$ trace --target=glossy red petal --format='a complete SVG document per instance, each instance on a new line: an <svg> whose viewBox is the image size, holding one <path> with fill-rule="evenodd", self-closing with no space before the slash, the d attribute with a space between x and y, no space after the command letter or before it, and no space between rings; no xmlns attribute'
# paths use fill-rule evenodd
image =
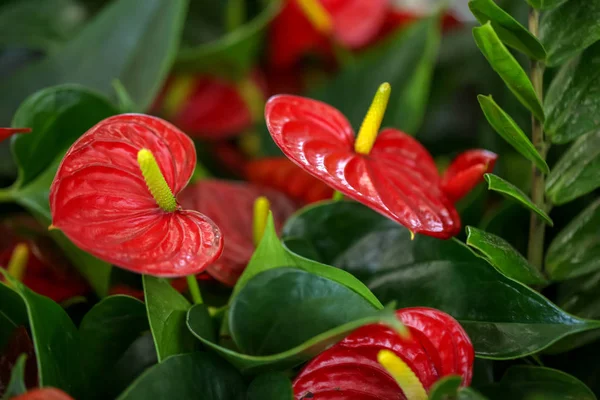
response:
<svg viewBox="0 0 600 400"><path fill-rule="evenodd" d="M50 189L50 204L54 226L60 229L79 247L97 257L131 271L169 277L175 277L199 273L219 256L222 249L222 238L218 227L207 217L197 212L180 210L165 213L157 204L147 188L137 161L137 152L143 148L149 149L153 154L173 194L177 195L185 186L194 170L196 158L194 146L190 138L170 124L158 118L142 115L126 114L109 118L99 123L78 139L65 155Z"/></svg>
<svg viewBox="0 0 600 400"><path fill-rule="evenodd" d="M0 142L14 135L14 134L27 133L31 132L31 128L0 128Z"/></svg>
<svg viewBox="0 0 600 400"><path fill-rule="evenodd" d="M304 204L308 204L317 201L331 199L334 191L328 186L320 180L309 174L285 157L273 157L248 162L245 168L246 174L246 178L251 182L276 189L289 196L298 202Z"/></svg>
<svg viewBox="0 0 600 400"><path fill-rule="evenodd" d="M216 279L229 286L233 286L244 270L254 251L255 247L253 241L253 208L255 200L260 196L266 196L270 202L270 208L273 214L276 227L278 231L284 222L296 209L294 203L280 192L271 189L240 182L230 182L218 180L202 180L183 191L179 198L183 207L199 211L209 217L220 227L225 239L223 254L215 263L208 267L207 272Z"/></svg>
<svg viewBox="0 0 600 400"><path fill-rule="evenodd" d="M75 400L64 392L58 389L52 388L40 388L28 392L19 396L11 398L14 400Z"/></svg>
<svg viewBox="0 0 600 400"><path fill-rule="evenodd" d="M492 171L495 165L497 158L496 154L486 150L476 149L463 152L456 157L443 175L441 182L442 189L451 201L456 202L466 195L469 192L479 183L483 181L483 175Z"/></svg>
<svg viewBox="0 0 600 400"><path fill-rule="evenodd" d="M380 133L370 154L366 156L354 152L354 133L348 121L338 110L321 102L296 96L281 95L270 98L266 106L266 122L273 139L287 157L311 174L345 195L370 207L414 232L441 238L449 238L460 231L460 220L457 212L440 188L440 181L432 157L422 145L413 138L397 130L385 129Z"/></svg>
<svg viewBox="0 0 600 400"><path fill-rule="evenodd" d="M333 20L335 38L344 45L350 48L358 48L363 46L373 39L377 34L384 22L388 6L389 0L321 0L324 7L329 13Z"/></svg>
<svg viewBox="0 0 600 400"><path fill-rule="evenodd" d="M391 350L409 366L427 390L441 377L453 374L462 376L464 386L468 385L471 380L474 352L468 337L460 325L451 317L437 310L425 308L407 308L396 311L396 315L410 329L411 337L406 339L388 327L376 324L360 328L338 343L322 353L307 364L296 378L293 384L295 399L304 399L308 395L315 399L405 399L403 392L393 379L377 361L377 353L383 349Z"/></svg>

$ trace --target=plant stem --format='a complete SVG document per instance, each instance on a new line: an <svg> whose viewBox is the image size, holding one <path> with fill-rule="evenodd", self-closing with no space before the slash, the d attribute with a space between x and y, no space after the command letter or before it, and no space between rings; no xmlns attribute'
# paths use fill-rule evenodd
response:
<svg viewBox="0 0 600 400"><path fill-rule="evenodd" d="M195 305L196 304L201 304L204 302L203 301L198 283L196 279L195 275L187 275L186 278L190 294Z"/></svg>
<svg viewBox="0 0 600 400"><path fill-rule="evenodd" d="M6 188L0 189L0 203L11 202L15 201L14 200L14 196L13 192L10 187Z"/></svg>
<svg viewBox="0 0 600 400"><path fill-rule="evenodd" d="M544 239L545 233L545 222L535 212L531 212L528 250L528 258L529 262L543 272ZM532 165L531 197L533 202L539 207L544 210L546 209L545 198L545 175L534 165ZM542 122L532 115L532 140L533 144L544 160L546 158L548 147L545 142ZM543 79L545 66L542 61L532 60L531 65L530 77L534 88L541 103L543 100ZM531 7L529 17L529 29L533 35L538 36L539 30L539 12Z"/></svg>

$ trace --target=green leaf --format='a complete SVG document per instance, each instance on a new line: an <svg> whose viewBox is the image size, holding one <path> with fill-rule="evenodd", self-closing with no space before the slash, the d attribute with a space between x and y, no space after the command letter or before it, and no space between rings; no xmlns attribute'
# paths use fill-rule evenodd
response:
<svg viewBox="0 0 600 400"><path fill-rule="evenodd" d="M488 400L488 399L475 390L469 387L463 387L465 388L460 388L458 392L457 400Z"/></svg>
<svg viewBox="0 0 600 400"><path fill-rule="evenodd" d="M600 108L600 100L597 94L600 90L600 43L590 47L583 54L564 65L553 79L545 99L545 107L547 118L544 127L548 136L553 143L566 143L576 139L581 136L600 129L600 123L597 118Z"/></svg>
<svg viewBox="0 0 600 400"><path fill-rule="evenodd" d="M528 285L545 285L547 282L539 270L533 266L516 250L507 242L500 237L473 227L468 226L466 243L483 254L483 258L487 260L490 264L500 271L503 275Z"/></svg>
<svg viewBox="0 0 600 400"><path fill-rule="evenodd" d="M539 36L547 51L546 65L553 67L561 64L579 53L600 39L600 26L597 22L600 18L600 5L597 1L579 0L569 0L557 8L545 13L540 23L540 31Z"/></svg>
<svg viewBox="0 0 600 400"><path fill-rule="evenodd" d="M491 96L478 95L479 103L488 121L497 133L517 150L521 154L526 158L531 161L544 173L549 173L549 169L547 164L530 141L517 124L507 113L498 106Z"/></svg>
<svg viewBox="0 0 600 400"><path fill-rule="evenodd" d="M537 9L541 10L545 10L553 8L558 6L564 3L569 0L526 0L531 6Z"/></svg>
<svg viewBox="0 0 600 400"><path fill-rule="evenodd" d="M440 379L430 388L428 400L444 400L456 398L458 393L457 393L462 381L462 377L455 375L450 375L444 377Z"/></svg>
<svg viewBox="0 0 600 400"><path fill-rule="evenodd" d="M154 277L145 274L143 278L144 292L149 323L154 339L159 362L163 362L168 356L191 352L195 350L195 340L186 327L186 315L191 306L190 302L181 294L174 289L167 280Z"/></svg>
<svg viewBox="0 0 600 400"><path fill-rule="evenodd" d="M546 270L551 278L558 281L570 279L600 270L600 229L600 198L584 210L565 227L553 240L546 254Z"/></svg>
<svg viewBox="0 0 600 400"><path fill-rule="evenodd" d="M117 400L178 399L225 400L244 400L246 388L241 376L233 367L223 360L216 356L208 353L197 352L189 354L179 355L170 357L163 362L149 369L141 376L124 392L119 396Z"/></svg>
<svg viewBox="0 0 600 400"><path fill-rule="evenodd" d="M135 0L118 0L108 5L72 40L60 50L31 66L0 80L0 92L12 94L0 98L0 125L7 123L21 101L31 94L43 88L64 83L78 83L108 96L113 93L112 82L115 78L121 81L137 105L144 110L149 106L160 89L174 59L186 12L187 0L146 0L143 7Z"/></svg>
<svg viewBox="0 0 600 400"><path fill-rule="evenodd" d="M482 358L503 359L516 358L540 351L562 338L575 333L600 328L600 321L588 321L571 316L532 289L503 275L483 260L475 256L469 248L455 239L444 241L418 234L413 241L405 228L357 203L344 201L322 203L305 209L287 222L283 230L284 238L291 237L308 242L324 261L357 274L383 302L397 301L398 307L422 306L436 308L448 313L459 321L471 338L477 355Z"/></svg>
<svg viewBox="0 0 600 400"><path fill-rule="evenodd" d="M321 264L294 254L288 251L281 243L277 236L274 225L272 214L270 214L263 236L259 244L248 265L239 279L235 286L231 297L232 301L252 277L264 271L275 268L284 267L295 267L337 282L345 286L359 294L377 308L382 309L383 305L379 301L360 281L350 274L337 268Z"/></svg>
<svg viewBox="0 0 600 400"><path fill-rule="evenodd" d="M499 177L493 174L488 173L484 175L484 177L488 184L488 189L495 191L510 199L515 200L525 207L536 213L546 221L548 225L553 226L553 222L547 214L547 213L534 204L532 200L528 196L515 186Z"/></svg>
<svg viewBox="0 0 600 400"><path fill-rule="evenodd" d="M499 383L491 385L482 389L483 393L488 396L491 400L500 399L526 400L530 399L561 400L566 399L589 400L596 400L594 393L582 382L576 378L564 372L550 368L530 366L513 366L507 370Z"/></svg>
<svg viewBox="0 0 600 400"><path fill-rule="evenodd" d="M597 130L581 137L566 151L550 173L546 182L546 193L550 200L556 205L562 205L591 192L600 186L600 129Z"/></svg>
<svg viewBox="0 0 600 400"><path fill-rule="evenodd" d="M27 388L25 384L25 368L27 356L23 354L18 357L18 358L15 364L12 369L10 379L7 386L4 388L3 393L2 400L8 400L13 397L16 397L27 392Z"/></svg>
<svg viewBox="0 0 600 400"><path fill-rule="evenodd" d="M231 32L226 33L219 27L212 27L215 23L215 17L218 22L225 20L219 11L224 11L226 3L220 0L212 1L195 1L191 2L184 34L184 43L177 57L175 68L184 71L216 73L220 75L224 74L233 78L238 78L243 76L255 65L258 54L262 47L267 26L279 12L282 2L278 0L264 2L265 6L256 17Z"/></svg>
<svg viewBox="0 0 600 400"><path fill-rule="evenodd" d="M429 18L418 22L395 34L378 47L372 49L360 57L355 63L351 63L338 74L333 80L309 94L309 96L325 102L340 110L357 129L366 113L377 87L383 82L389 82L393 90L382 126L392 126L414 135L422 123L428 98L433 70L437 57L440 39L439 22L437 18Z"/></svg>
<svg viewBox="0 0 600 400"><path fill-rule="evenodd" d="M293 400L294 396L291 381L287 376L279 372L273 372L260 375L253 380L248 388L246 399L249 400L263 400L267 399L288 400Z"/></svg>
<svg viewBox="0 0 600 400"><path fill-rule="evenodd" d="M28 326L28 319L26 307L21 297L7 286L0 283L0 349L3 349L12 335L15 329L21 326Z"/></svg>
<svg viewBox="0 0 600 400"><path fill-rule="evenodd" d="M535 115L540 121L544 121L544 110L529 78L519 63L504 45L493 28L491 23L489 22L484 25L473 29L473 33L476 43L492 67L499 75L511 91L523 105Z"/></svg>
<svg viewBox="0 0 600 400"><path fill-rule="evenodd" d="M55 51L69 39L73 36L76 30L80 28L86 17L86 10L74 0L21 0L12 2L0 8L0 46L5 47L21 47L48 52Z"/></svg>
<svg viewBox="0 0 600 400"><path fill-rule="evenodd" d="M320 353L345 337L351 332L364 325L376 323L382 323L397 329L401 329L393 309L384 309L376 315L371 316L347 323L316 336L296 347L281 353L267 356L257 356L247 355L216 344L202 336L204 319L201 314L198 318L197 305L189 310L187 323L191 332L206 346L219 354L244 374L257 374L270 371L280 371L295 367L313 358Z"/></svg>
<svg viewBox="0 0 600 400"><path fill-rule="evenodd" d="M230 306L229 317L229 328L234 342L244 353L252 355L270 355L285 351L298 346L316 336L349 322L376 314L377 309L361 296L350 289L336 282L305 271L292 268L275 268L257 275L239 292Z"/></svg>
<svg viewBox="0 0 600 400"><path fill-rule="evenodd" d="M533 34L509 14L501 8L492 0L471 0L469 3L470 10L480 23L484 24L490 21L494 30L503 43L525 54L534 59L541 60L546 59L546 52L543 46Z"/></svg>
<svg viewBox="0 0 600 400"><path fill-rule="evenodd" d="M81 86L68 84L44 89L28 97L19 107L13 119L12 127L32 127L32 132L25 135L15 135L11 141L13 156L19 168L19 175L17 186L24 186L28 184L50 166L54 160L78 139L86 131L100 121L113 115L118 114L118 110L103 97Z"/></svg>
<svg viewBox="0 0 600 400"><path fill-rule="evenodd" d="M95 305L84 317L79 328L81 340L81 356L84 374L86 378L86 398L104 399L111 397L106 395L108 389L116 379L115 374L115 366L126 351L141 334L149 329L148 319L144 303L134 298L120 295L108 297Z"/></svg>
<svg viewBox="0 0 600 400"><path fill-rule="evenodd" d="M39 382L40 386L52 386L63 390L73 396L78 396L82 388L83 378L78 351L79 347L79 333L67 313L55 302L30 290L25 286L11 277L0 268L0 271L18 295L22 298L26 308L37 360ZM10 290L5 285L0 283L0 287L6 290Z"/></svg>

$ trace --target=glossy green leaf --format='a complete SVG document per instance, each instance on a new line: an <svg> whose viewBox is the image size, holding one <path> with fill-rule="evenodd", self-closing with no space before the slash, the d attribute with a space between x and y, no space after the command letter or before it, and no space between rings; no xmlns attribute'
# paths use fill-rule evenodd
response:
<svg viewBox="0 0 600 400"><path fill-rule="evenodd" d="M220 0L196 1L191 2L184 33L184 42L176 60L175 69L192 72L209 72L236 78L243 76L255 65L258 54L263 45L264 36L268 25L279 12L282 2L278 0L263 2L264 6L258 15L249 21L230 32L225 32L222 26L225 18L222 14L225 12L227 3Z"/></svg>
<svg viewBox="0 0 600 400"><path fill-rule="evenodd" d="M531 6L537 9L541 10L545 10L553 8L558 6L564 3L569 0L526 0Z"/></svg>
<svg viewBox="0 0 600 400"><path fill-rule="evenodd" d="M594 393L582 382L576 378L568 374L561 371L549 368L530 366L513 366L507 370L499 383L491 385L482 389L483 393L492 400L501 399L526 400L533 399L562 400L566 399L589 400L596 400Z"/></svg>
<svg viewBox="0 0 600 400"><path fill-rule="evenodd" d="M141 376L124 392L119 396L117 400L182 399L225 400L244 400L246 388L241 376L231 365L214 355L200 352L173 356L148 370Z"/></svg>
<svg viewBox="0 0 600 400"><path fill-rule="evenodd" d="M537 117L540 121L544 121L544 110L530 80L526 73L518 62L501 41L490 22L473 29L473 34L477 45L492 67L498 74L521 103Z"/></svg>
<svg viewBox="0 0 600 400"><path fill-rule="evenodd" d="M74 0L19 0L0 7L0 45L4 47L21 47L48 52L55 51L75 34L76 30L80 28L86 17L86 10Z"/></svg>
<svg viewBox="0 0 600 400"><path fill-rule="evenodd" d="M310 93L309 97L324 101L340 110L348 119L357 130L366 113L377 87L383 82L389 82L392 87L392 93L382 126L392 126L408 133L415 135L422 123L429 94L433 70L437 57L440 39L439 22L437 18L429 18L415 23L410 27L395 34L378 47L372 49L360 57L355 63L351 63L340 72L332 81Z"/></svg>
<svg viewBox="0 0 600 400"><path fill-rule="evenodd" d="M115 366L126 351L141 334L149 329L148 319L144 303L134 298L120 295L108 297L95 305L84 317L79 328L81 340L81 356L84 374L86 378L86 398L102 399L109 398L106 393L114 380Z"/></svg>
<svg viewBox="0 0 600 400"><path fill-rule="evenodd" d="M543 285L547 283L540 271L533 266L516 250L510 244L500 237L476 228L470 226L466 228L467 232L467 238L466 243L483 254L483 258L496 268L503 274L508 277L528 285Z"/></svg>
<svg viewBox="0 0 600 400"><path fill-rule="evenodd" d="M499 38L507 45L527 55L531 58L539 60L543 60L546 56L546 52L544 48L537 38L526 28L509 14L496 4L494 0L471 0L469 3L470 10L480 23L484 24L490 21Z"/></svg>
<svg viewBox="0 0 600 400"><path fill-rule="evenodd" d="M488 121L497 133L517 150L521 154L526 158L531 161L543 172L547 174L549 170L548 166L529 139L513 119L503 110L496 103L491 96L478 95L479 103Z"/></svg>
<svg viewBox="0 0 600 400"><path fill-rule="evenodd" d="M14 330L20 326L28 326L28 320L27 311L24 303L21 297L14 291L0 282L0 349L3 349L13 333Z"/></svg>
<svg viewBox="0 0 600 400"><path fill-rule="evenodd" d="M428 400L445 400L455 398L457 397L457 393L462 381L462 377L455 375L450 375L442 378L436 382L429 390L429 396Z"/></svg>
<svg viewBox="0 0 600 400"><path fill-rule="evenodd" d="M546 254L546 268L550 277L554 280L565 280L573 278L600 270L600 198L586 208L563 229L553 240Z"/></svg>
<svg viewBox="0 0 600 400"><path fill-rule="evenodd" d="M597 116L600 111L600 99L597 94L600 90L600 42L590 47L580 56L561 67L557 75L553 79L545 99L545 108L547 115L544 127L548 137L552 142L562 144L576 139L583 135L599 130L600 126Z"/></svg>
<svg viewBox="0 0 600 400"><path fill-rule="evenodd" d="M264 234L248 265L236 284L231 298L234 300L237 295L252 277L264 271L275 268L284 267L295 267L337 282L347 287L362 296L375 307L380 309L384 307L375 296L369 291L367 287L352 275L337 268L322 264L294 254L289 252L282 244L277 236L274 226L272 215L270 215L265 229Z"/></svg>
<svg viewBox="0 0 600 400"><path fill-rule="evenodd" d="M238 294L230 306L229 315L229 327L233 340L242 352L252 355L270 355L285 351L298 346L316 336L349 322L373 315L377 312L376 308L361 296L350 289L336 282L302 270L291 268L275 268L256 275Z"/></svg>
<svg viewBox="0 0 600 400"><path fill-rule="evenodd" d="M249 400L263 400L267 399L288 400L293 400L294 396L291 381L287 376L279 372L273 372L260 375L252 381L248 388L246 399Z"/></svg>
<svg viewBox="0 0 600 400"><path fill-rule="evenodd" d="M78 83L107 95L113 94L112 81L118 78L142 110L148 108L158 92L175 57L186 12L187 0L146 0L141 8L138 0L118 0L108 5L72 40L61 49L44 59L14 74L0 79L0 92L12 95L0 97L0 125L7 124L19 104L29 95L43 88L64 83Z"/></svg>
<svg viewBox="0 0 600 400"><path fill-rule="evenodd" d="M600 128L598 130L583 136L576 140L573 144L562 156L549 175L546 184L546 192L548 197L555 205L559 205L567 203L600 187Z"/></svg>
<svg viewBox="0 0 600 400"><path fill-rule="evenodd" d="M7 386L4 388L3 393L2 400L8 400L12 397L16 397L28 391L25 384L25 369L27 357L24 353L18 357L18 358L15 364L12 369L10 379Z"/></svg>
<svg viewBox="0 0 600 400"><path fill-rule="evenodd" d="M144 291L147 313L151 331L154 339L159 362L163 362L166 358L170 356L194 351L196 342L186 326L186 315L191 306L190 302L181 294L175 290L167 280L146 275L143 278Z"/></svg>
<svg viewBox="0 0 600 400"><path fill-rule="evenodd" d="M79 333L68 315L61 306L53 301L30 290L21 283L4 274L4 276L12 287L22 299L26 307L32 339L35 349L38 367L38 375L40 386L52 386L63 390L73 396L77 396L82 389L83 377L78 351L79 345ZM6 288L1 282L0 287ZM0 269L3 274L4 269Z"/></svg>
<svg viewBox="0 0 600 400"><path fill-rule="evenodd" d="M489 173L484 175L484 177L488 184L488 189L495 191L510 199L515 200L525 207L536 213L546 221L548 225L553 226L553 222L547 214L547 213L534 204L528 196L515 186L499 177Z"/></svg>
<svg viewBox="0 0 600 400"><path fill-rule="evenodd" d="M465 387L467 388L460 388L458 392L457 399L458 400L489 400L484 396L475 390L469 387Z"/></svg>
<svg viewBox="0 0 600 400"><path fill-rule="evenodd" d="M479 357L497 359L515 358L540 351L562 338L575 333L600 328L600 322L580 319L566 313L537 292L518 282L506 277L480 258L475 256L469 248L455 239L445 241L419 235L412 241L406 228L355 202L327 202L306 208L287 221L283 231L284 236L308 242L323 261L352 272L361 278L383 303L396 301L398 307L425 306L439 309L455 317L466 330Z"/></svg>
<svg viewBox="0 0 600 400"><path fill-rule="evenodd" d="M311 359L361 326L374 323L383 323L398 329L402 328L395 316L394 309L384 309L376 315L350 322L316 336L296 347L281 353L267 356L257 356L247 355L219 345L203 337L202 332L204 328L202 315L197 314L198 304L190 309L188 313L187 323L190 330L204 345L216 352L228 361L244 374L257 374L270 371L280 371L295 367Z"/></svg>
<svg viewBox="0 0 600 400"><path fill-rule="evenodd" d="M28 97L19 107L13 119L12 127L32 127L32 132L25 135L15 135L11 141L13 156L19 168L18 186L25 186L42 173L51 163L80 137L86 131L100 121L113 115L118 114L118 110L103 97L79 85L63 85L44 89Z"/></svg>
<svg viewBox="0 0 600 400"><path fill-rule="evenodd" d="M600 18L600 5L597 1L579 0L569 0L560 6L545 13L540 23L540 38L547 51L547 64L552 67L559 65L576 55L600 39L600 26L597 22Z"/></svg>

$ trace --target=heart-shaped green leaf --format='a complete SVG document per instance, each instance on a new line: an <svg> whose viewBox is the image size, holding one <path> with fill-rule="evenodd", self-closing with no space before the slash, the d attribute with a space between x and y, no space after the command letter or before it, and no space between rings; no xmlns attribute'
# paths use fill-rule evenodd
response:
<svg viewBox="0 0 600 400"><path fill-rule="evenodd" d="M232 366L216 355L200 352L178 355L170 357L163 362L149 369L118 397L118 400L178 399L191 399L200 398L204 400L244 400L246 389L241 376Z"/></svg>
<svg viewBox="0 0 600 400"><path fill-rule="evenodd" d="M170 356L194 351L196 342L186 326L186 315L191 306L190 302L181 294L174 289L167 280L146 275L143 278L144 293L148 318L155 344L159 362L163 361Z"/></svg>
<svg viewBox="0 0 600 400"><path fill-rule="evenodd" d="M550 277L554 280L566 280L600 270L600 231L598 228L600 225L600 199L593 203L584 210L565 227L553 240L546 254L546 268Z"/></svg>
<svg viewBox="0 0 600 400"><path fill-rule="evenodd" d="M581 55L563 66L553 80L544 101L547 118L544 126L548 136L552 142L562 144L576 139L581 136L599 129L600 125L596 117L600 111L600 100L597 94L600 88L600 44L594 44Z"/></svg>
<svg viewBox="0 0 600 400"><path fill-rule="evenodd" d="M576 378L568 374L561 371L549 368L530 366L513 366L506 371L500 382L481 389L482 392L492 400L508 399L521 400L533 399L562 400L567 399L590 400L596 400L594 393L582 382Z"/></svg>
<svg viewBox="0 0 600 400"><path fill-rule="evenodd" d="M501 8L492 0L471 0L469 3L470 10L480 23L484 24L490 21L499 38L507 45L525 54L534 59L541 60L545 59L546 55L546 51L542 45L534 35L508 13Z"/></svg>
<svg viewBox="0 0 600 400"><path fill-rule="evenodd" d="M515 186L501 178L493 174L488 173L483 176L488 184L488 189L498 192L507 198L515 200L530 210L536 213L546 221L548 225L553 226L553 222L547 214L547 213L534 204L532 200L523 192Z"/></svg>
<svg viewBox="0 0 600 400"><path fill-rule="evenodd" d="M86 387L87 399L97 399L110 398L106 394L108 389L117 378L114 376L116 364L126 351L143 332L149 329L148 319L144 305L140 300L126 296L110 296L95 305L84 317L80 325L79 330L81 341L81 356L84 374L87 383Z"/></svg>
<svg viewBox="0 0 600 400"><path fill-rule="evenodd" d="M591 192L600 186L600 129L595 131L581 137L566 151L548 176L546 183L546 191L547 195L552 202L557 205L562 205Z"/></svg>
<svg viewBox="0 0 600 400"><path fill-rule="evenodd" d="M544 110L530 80L526 73L518 62L501 41L490 22L473 29L473 35L478 46L492 67L498 74L521 103L537 117L540 121L544 121Z"/></svg>
<svg viewBox="0 0 600 400"><path fill-rule="evenodd" d="M346 323L374 315L378 310L361 296L350 289L336 282L302 270L291 268L275 268L257 275L240 291L230 306L229 315L229 327L233 340L244 353L251 355L271 355L291 349L316 336Z"/></svg>
<svg viewBox="0 0 600 400"><path fill-rule="evenodd" d="M38 367L39 386L52 386L63 390L71 395L76 397L80 394L83 387L83 375L78 351L79 347L79 333L68 315L61 306L50 299L34 292L8 275L0 267L0 271L4 276L11 288L0 282L0 291L9 291L13 289L21 298L26 308L32 339L35 347Z"/></svg>
<svg viewBox="0 0 600 400"><path fill-rule="evenodd" d="M246 400L263 400L267 399L290 400L294 399L292 384L289 378L281 372L273 372L260 375L252 381L248 389Z"/></svg>
<svg viewBox="0 0 600 400"><path fill-rule="evenodd" d="M496 268L503 274L508 277L528 285L545 285L547 282L539 270L534 267L516 250L507 242L502 238L490 233L470 226L466 228L467 232L467 238L466 243L483 254L483 258Z"/></svg>
<svg viewBox="0 0 600 400"><path fill-rule="evenodd" d="M568 335L600 327L600 321L588 321L571 316L528 287L504 276L482 259L478 258L463 244L456 240L445 241L419 235L412 241L406 229L358 203L348 202L327 202L304 209L289 220L284 227L284 238L293 237L296 242L303 240L314 249L314 253L321 255L321 261L327 262L354 273L384 302L396 301L399 307L422 306L437 308L455 317L467 331L473 343L477 355L484 358L502 359L515 358L537 352Z"/></svg>
<svg viewBox="0 0 600 400"><path fill-rule="evenodd" d="M489 123L499 135L515 148L518 152L531 161L543 172L547 174L549 170L548 166L545 161L540 155L532 143L512 118L503 110L497 105L491 96L478 95L479 103Z"/></svg>
<svg viewBox="0 0 600 400"><path fill-rule="evenodd" d="M72 40L58 51L31 66L0 80L0 92L12 94L0 97L0 125L7 124L20 103L28 96L43 88L64 83L78 83L107 95L113 94L112 83L114 79L119 79L140 109L144 110L149 106L160 89L163 81L175 57L186 12L187 0L146 0L142 8L138 0L118 0L108 5Z"/></svg>
<svg viewBox="0 0 600 400"><path fill-rule="evenodd" d="M576 55L600 39L600 26L597 22L600 18L600 2L584 0L568 0L559 7L545 13L540 24L540 38L547 51L547 64L552 67L559 65ZM554 0L553 4L559 1Z"/></svg>

